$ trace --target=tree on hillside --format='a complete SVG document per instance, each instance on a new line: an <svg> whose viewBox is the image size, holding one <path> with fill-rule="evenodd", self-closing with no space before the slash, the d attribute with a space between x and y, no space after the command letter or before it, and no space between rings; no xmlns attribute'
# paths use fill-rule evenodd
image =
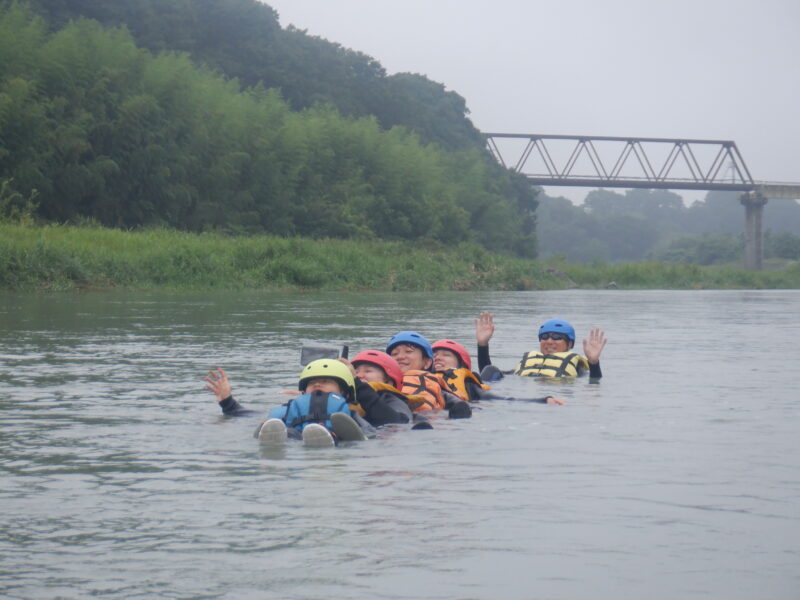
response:
<svg viewBox="0 0 800 600"><path fill-rule="evenodd" d="M454 92L445 91L444 86L419 75L403 74L387 77L384 69L374 58L291 27L282 30L275 9L257 0L129 0L114 3L101 0L30 0L32 6L49 21L54 31L80 16L94 19L106 25L128 27L139 45L152 51L182 51L228 77L236 78L244 85L277 88L295 111L319 104L331 104L344 115L352 117L376 116L383 129L403 126L415 131L422 139L452 150L483 149L483 138L469 119L464 99Z"/></svg>
<svg viewBox="0 0 800 600"><path fill-rule="evenodd" d="M371 238L435 241L446 244L478 243L494 251L536 255L529 212L536 205L533 190L519 188L521 177L487 160L477 148L454 153L434 144L422 144L418 135L401 126L384 131L375 117L349 118L328 104L317 104L302 111L293 111L274 89L240 87L239 83L193 63L185 52L152 54L138 47L126 28L110 29L89 18L72 21L62 29L49 33L43 22L18 4L0 5L0 176L9 198L35 198L37 216L46 221L70 222L92 219L113 227L169 226L192 231L259 232L316 237Z"/></svg>

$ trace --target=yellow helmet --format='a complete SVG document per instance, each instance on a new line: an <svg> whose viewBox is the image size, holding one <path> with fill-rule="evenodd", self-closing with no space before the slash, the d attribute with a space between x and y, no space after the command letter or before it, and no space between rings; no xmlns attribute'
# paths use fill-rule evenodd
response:
<svg viewBox="0 0 800 600"><path fill-rule="evenodd" d="M331 359L320 359L310 362L301 372L298 387L300 391L305 392L308 383L311 379L318 378L328 378L336 380L340 383L342 390L342 395L349 401L354 403L356 400L356 387L354 378L349 368L341 362Z"/></svg>

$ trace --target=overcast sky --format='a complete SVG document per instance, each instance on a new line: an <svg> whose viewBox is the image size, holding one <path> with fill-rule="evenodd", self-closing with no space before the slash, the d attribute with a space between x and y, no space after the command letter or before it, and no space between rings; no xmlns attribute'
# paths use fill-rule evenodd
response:
<svg viewBox="0 0 800 600"><path fill-rule="evenodd" d="M711 139L735 141L754 180L800 182L800 0L415 0L265 0L279 12L281 25L296 27L376 58L389 73L410 72L423 74L465 97L475 127L485 132L497 132ZM565 190L572 199L582 198L586 191ZM687 200L703 198L705 192L688 192ZM559 195L559 188L546 188L549 195Z"/></svg>

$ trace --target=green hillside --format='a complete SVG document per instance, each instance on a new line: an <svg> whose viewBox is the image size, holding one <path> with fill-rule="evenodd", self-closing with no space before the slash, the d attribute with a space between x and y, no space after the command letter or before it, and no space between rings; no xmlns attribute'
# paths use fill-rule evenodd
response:
<svg viewBox="0 0 800 600"><path fill-rule="evenodd" d="M295 30L282 30L273 9L254 0L132 0L116 3L73 0L0 3L0 179L5 193L0 209L9 215L20 198L34 206L33 217L40 222L80 223L89 221L121 229L162 226L185 230L344 238L477 243L490 250L535 256L535 192L523 179L496 165L485 151L460 96L417 74L387 75L375 59Z"/></svg>

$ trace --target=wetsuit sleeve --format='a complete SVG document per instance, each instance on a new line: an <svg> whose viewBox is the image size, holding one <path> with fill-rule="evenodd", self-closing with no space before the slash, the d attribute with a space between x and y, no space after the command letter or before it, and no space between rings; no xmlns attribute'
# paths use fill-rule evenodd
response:
<svg viewBox="0 0 800 600"><path fill-rule="evenodd" d="M220 408L225 415L237 416L255 413L255 411L245 408L234 399L233 396L229 396L219 403Z"/></svg>
<svg viewBox="0 0 800 600"><path fill-rule="evenodd" d="M359 379L356 379L356 396L358 403L368 415L375 405L379 400L378 393L367 383Z"/></svg>
<svg viewBox="0 0 800 600"><path fill-rule="evenodd" d="M589 363L589 379L598 379L602 378L602 372L600 367L599 360L598 363L594 364Z"/></svg>
<svg viewBox="0 0 800 600"><path fill-rule="evenodd" d="M519 398L497 394L497 393L487 390L479 389L479 399L484 400L507 400L525 402L547 404L547 400L553 396L547 396L539 398Z"/></svg>
<svg viewBox="0 0 800 600"><path fill-rule="evenodd" d="M356 382L358 402L364 410L366 421L375 427L392 423L407 423L411 421L412 415L408 405L400 398L388 393L382 394L373 389L368 383L358 380Z"/></svg>
<svg viewBox="0 0 800 600"><path fill-rule="evenodd" d="M482 372L485 367L492 364L490 359L489 348L488 343L486 346L482 346L478 345L477 349L478 353L479 372Z"/></svg>

